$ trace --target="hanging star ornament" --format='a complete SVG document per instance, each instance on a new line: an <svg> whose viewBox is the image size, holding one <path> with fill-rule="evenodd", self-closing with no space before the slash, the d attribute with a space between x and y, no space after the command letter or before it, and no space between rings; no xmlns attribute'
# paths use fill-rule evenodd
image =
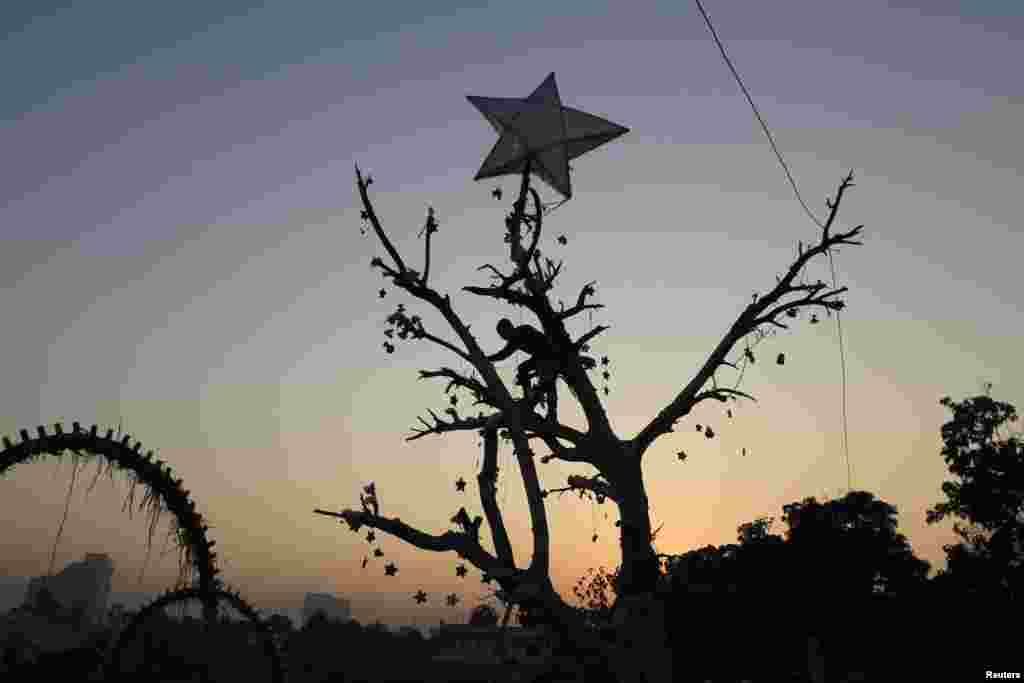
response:
<svg viewBox="0 0 1024 683"><path fill-rule="evenodd" d="M427 595L424 591L420 590L414 595L414 600L419 604L424 604L427 600Z"/></svg>
<svg viewBox="0 0 1024 683"><path fill-rule="evenodd" d="M388 576L393 576L398 572L397 567L392 563L388 563L385 567L385 574Z"/></svg>
<svg viewBox="0 0 1024 683"><path fill-rule="evenodd" d="M501 136L473 179L478 180L509 174L522 173L530 159L530 170L567 199L571 198L572 191L569 173L569 161L605 143L626 133L629 129L593 115L562 105L553 71L535 91L525 98L509 98L466 96Z"/></svg>

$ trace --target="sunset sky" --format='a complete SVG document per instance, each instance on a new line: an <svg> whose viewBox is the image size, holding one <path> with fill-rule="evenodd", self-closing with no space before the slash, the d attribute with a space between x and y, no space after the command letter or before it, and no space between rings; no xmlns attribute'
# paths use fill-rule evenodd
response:
<svg viewBox="0 0 1024 683"><path fill-rule="evenodd" d="M503 219L517 187L515 178L472 181L497 136L465 95L525 97L553 70L565 105L608 118L632 131L573 162L574 198L549 216L542 250L567 262L553 298L570 300L592 278L604 311L575 319L574 335L610 323L592 350L613 360L608 409L620 437L631 437L682 388L755 291L765 292L817 229L802 212L757 122L691 2L397 2L169 2L26 2L0 10L0 59L6 74L0 106L0 434L60 421L124 428L174 468L213 527L224 579L258 608L298 607L308 590L351 597L354 617L398 624L464 618L440 599L454 591L471 607L483 590L478 571L457 579L455 553L430 554L385 537L380 546L400 572L385 578L381 559L359 568L371 545L313 508L357 507L360 486L375 480L385 514L438 534L461 504L478 515L476 434L404 441L419 414L447 407L441 384L417 380L417 370L461 362L434 346L401 343L392 356L382 350L384 319L400 301L449 338L438 316L393 289L380 300L381 277L367 266L383 249L360 229L354 162L375 178L370 191L385 227L416 268L422 260L419 232L430 204L437 213L433 277L491 353L500 347L493 326L501 316L520 317L458 290L487 280L478 265L503 262ZM840 227L864 224L864 245L836 253L837 276L850 290L843 318L847 356L851 484L894 504L914 550L939 570L952 524L925 526L925 510L942 499L941 396L963 399L992 381L994 397L1024 407L1021 255L1024 251L1020 198L1024 173L1024 10L1019 2L708 0L706 7L815 213L851 168L856 178L841 207ZM736 541L735 527L806 496L839 496L848 486L842 441L840 363L834 319L766 340L741 387L759 398L727 420L720 405L704 405L647 453L645 473L660 553ZM114 591L160 591L175 581L175 555L161 557L163 525L144 575L146 522L121 511L127 490L124 475L89 488L96 467L79 471L56 568L89 552L110 552L117 566ZM51 458L21 467L0 483L0 577L45 574L72 473L71 460ZM588 567L617 565L616 513L570 496L549 498L554 582L565 598ZM500 493L520 567L530 562L529 522L517 470L506 447ZM586 467L540 465L542 486L557 487ZM807 275L830 280L826 260L817 261ZM694 424L712 424L719 437L706 441ZM432 596L424 608L410 598L421 587ZM461 495L452 484L461 475L472 483Z"/></svg>

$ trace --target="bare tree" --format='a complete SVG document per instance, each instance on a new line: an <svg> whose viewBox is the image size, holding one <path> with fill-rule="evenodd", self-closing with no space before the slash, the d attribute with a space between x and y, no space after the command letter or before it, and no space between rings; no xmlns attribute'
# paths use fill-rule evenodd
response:
<svg viewBox="0 0 1024 683"><path fill-rule="evenodd" d="M422 273L410 268L384 231L367 190L373 180L355 167L363 221L368 221L389 259L374 258L371 264L398 288L437 310L456 337L452 341L425 327L420 317L407 315L401 306L390 319L400 338L426 341L446 349L476 370L474 376L445 367L420 371L420 377L447 380L447 390L466 389L485 410L468 417L449 407L447 420L432 411L407 440L473 429L483 434L483 464L477 478L481 504L493 542L494 555L480 543L481 516L471 520L464 507L451 519L461 530L432 535L381 513L375 488L368 486L360 509L316 512L342 518L354 532L365 526L382 531L421 549L438 552L453 551L494 580L513 601L544 613L559 633L580 649L599 652L625 680L671 680L671 654L665 645L664 605L655 595L662 566L655 551L642 467L643 457L658 438L668 433L701 402L754 399L737 386L720 386L716 374L724 366L740 373L754 358L752 348L773 329L784 329L802 313L817 321L817 311L839 311L845 303L837 297L848 289L802 279L805 265L840 245L854 245L863 225L842 233L831 231L844 193L852 184L852 171L840 184L816 244L799 244L796 256L771 290L753 296L697 371L670 402L630 439L615 434L582 354L607 326L600 325L573 340L565 322L583 312L603 308L593 301L594 282L583 287L572 306L555 308L549 297L563 264L543 257L537 247L542 233L543 212L538 194L530 187L527 163L518 199L505 221L511 268L507 273L488 263L477 269L491 273L490 285L462 287L466 292L530 312L548 343L565 361L556 370L584 414L588 428L584 432L559 422L556 401L544 401L545 391L526 384L513 395L485 351L454 308L451 299L430 287L431 247L437 223L430 209L424 230L425 252ZM548 518L537 465L559 460L589 466L592 476L570 475L567 488L614 502L619 511L621 566L612 620L619 635L614 645L603 643L584 627L579 611L564 602L551 585ZM524 568L516 563L496 497L498 433L510 439L526 493L533 534L532 558ZM548 450L538 458L533 447L538 441ZM531 198L535 212L525 211Z"/></svg>

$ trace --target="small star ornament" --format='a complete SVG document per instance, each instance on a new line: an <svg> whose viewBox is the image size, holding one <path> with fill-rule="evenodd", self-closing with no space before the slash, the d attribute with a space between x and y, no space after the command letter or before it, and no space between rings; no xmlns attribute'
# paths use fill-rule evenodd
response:
<svg viewBox="0 0 1024 683"><path fill-rule="evenodd" d="M567 244L567 239L565 235L560 235L557 239L558 243L563 246Z"/></svg>
<svg viewBox="0 0 1024 683"><path fill-rule="evenodd" d="M467 570L465 564L459 564L456 569L456 575L460 578L464 578L467 574Z"/></svg>
<svg viewBox="0 0 1024 683"><path fill-rule="evenodd" d="M374 551L374 556L377 557L383 557L384 553L383 552L380 548L376 548Z"/></svg>
<svg viewBox="0 0 1024 683"><path fill-rule="evenodd" d="M388 576L395 576L398 570L396 566L392 563L388 563L385 567L385 574Z"/></svg>
<svg viewBox="0 0 1024 683"><path fill-rule="evenodd" d="M475 180L522 173L530 162L530 171L567 199L572 197L569 161L597 147L626 133L628 129L596 116L562 105L554 74L553 72L527 98L510 98L467 96L468 100L487 120L500 136L476 175Z"/></svg>
<svg viewBox="0 0 1024 683"><path fill-rule="evenodd" d="M375 534L373 531L369 531L367 535L366 539L368 543L371 543L375 541Z"/></svg>
<svg viewBox="0 0 1024 683"><path fill-rule="evenodd" d="M446 596L446 605L454 607L459 603L459 596L453 593Z"/></svg>
<svg viewBox="0 0 1024 683"><path fill-rule="evenodd" d="M464 492L466 487L467 482L460 476L458 480L456 480L455 484L456 490L460 492Z"/></svg>
<svg viewBox="0 0 1024 683"><path fill-rule="evenodd" d="M412 598L419 604L424 604L427 600L427 595L424 591L418 590L416 594Z"/></svg>

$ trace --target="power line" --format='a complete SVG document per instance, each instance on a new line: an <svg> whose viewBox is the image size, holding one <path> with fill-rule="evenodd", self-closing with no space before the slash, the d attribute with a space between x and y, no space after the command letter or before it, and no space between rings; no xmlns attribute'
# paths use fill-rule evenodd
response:
<svg viewBox="0 0 1024 683"><path fill-rule="evenodd" d="M774 138L739 74L725 50L724 46L700 0L694 0L723 58L751 107L763 131L793 190L795 196L806 214L822 231L826 227L811 211L801 195L789 168L777 146ZM840 314L837 309L836 317L842 379L841 388L841 404L844 452L847 466L848 482L847 492L852 489L852 478L849 458L846 389L847 384L845 354ZM833 287L837 288L837 282L831 249L828 253L833 283Z"/></svg>

